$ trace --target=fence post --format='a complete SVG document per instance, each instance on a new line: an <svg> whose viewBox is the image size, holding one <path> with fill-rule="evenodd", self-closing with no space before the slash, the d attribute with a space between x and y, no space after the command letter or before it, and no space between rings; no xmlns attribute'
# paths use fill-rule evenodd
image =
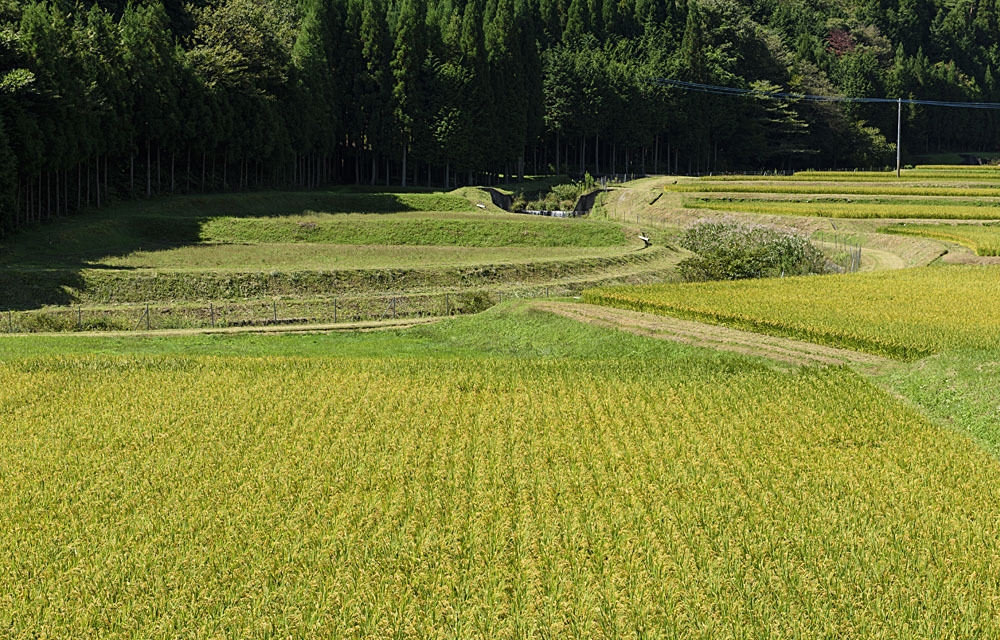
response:
<svg viewBox="0 0 1000 640"><path fill-rule="evenodd" d="M82 330L82 306L78 306L78 330Z"/></svg>
<svg viewBox="0 0 1000 640"><path fill-rule="evenodd" d="M214 329L215 325L214 308L214 304L210 302L210 311L211 325Z"/></svg>
<svg viewBox="0 0 1000 640"><path fill-rule="evenodd" d="M277 324L276 302L276 300L273 300L272 302L273 306L273 320L274 324Z"/></svg>
<svg viewBox="0 0 1000 640"><path fill-rule="evenodd" d="M338 321L338 319L337 298L335 298L334 301L334 309L333 322L336 324Z"/></svg>
<svg viewBox="0 0 1000 640"><path fill-rule="evenodd" d="M150 329L150 319L149 308L149 304L147 301L146 306L146 310L145 314L146 318L146 330L149 331Z"/></svg>
<svg viewBox="0 0 1000 640"><path fill-rule="evenodd" d="M13 333L12 312L10 309L8 312L8 317L9 333Z"/></svg>
<svg viewBox="0 0 1000 640"><path fill-rule="evenodd" d="M447 292L445 296L446 308L446 315L450 315L450 304L449 295Z"/></svg>
<svg viewBox="0 0 1000 640"><path fill-rule="evenodd" d="M394 296L393 295L392 302L393 319L396 320L397 316L396 309L396 297Z"/></svg>

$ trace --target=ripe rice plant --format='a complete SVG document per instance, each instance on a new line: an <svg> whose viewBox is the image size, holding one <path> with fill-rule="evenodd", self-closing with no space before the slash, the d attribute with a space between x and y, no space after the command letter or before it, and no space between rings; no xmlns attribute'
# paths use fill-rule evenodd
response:
<svg viewBox="0 0 1000 640"><path fill-rule="evenodd" d="M682 638L767 636L777 622L798 637L887 638L993 637L1000 632L994 604L999 599L1000 473L994 458L957 432L936 427L883 391L843 368L782 373L743 360L720 367L717 359L602 361L61 357L0 363L0 518L0 627L8 637L190 637L616 638L647 633Z"/></svg>
<svg viewBox="0 0 1000 640"><path fill-rule="evenodd" d="M871 218L912 219L969 219L1000 220L1000 202L992 206L959 203L943 204L939 202L897 204L814 200L810 201L793 201L740 198L686 198L683 205L688 208L748 213L766 215L786 215L860 219Z"/></svg>
<svg viewBox="0 0 1000 640"><path fill-rule="evenodd" d="M1000 165L974 165L922 164L915 167L919 170L938 170L962 172L977 172L1000 171Z"/></svg>
<svg viewBox="0 0 1000 640"><path fill-rule="evenodd" d="M978 256L1000 256L1000 227L992 225L978 225L942 224L938 225L924 224L899 224L879 228L879 231L893 234L923 237L954 242L972 249Z"/></svg>
<svg viewBox="0 0 1000 640"><path fill-rule="evenodd" d="M979 185L975 187L953 186L889 185L871 184L846 184L842 185L830 184L740 184L721 182L686 182L664 186L664 189L671 192L692 193L747 193L860 195L941 196L978 197L1000 197L1000 182L995 185Z"/></svg>
<svg viewBox="0 0 1000 640"><path fill-rule="evenodd" d="M1000 269L993 267L951 266L848 275L815 276L745 281L652 285L595 289L584 292L584 299L591 303L707 321L765 333L803 338L810 341L846 347L904 359L916 358L951 349L1000 347Z"/></svg>
<svg viewBox="0 0 1000 640"><path fill-rule="evenodd" d="M860 183L875 182L914 183L969 181L988 183L1000 180L1000 170L983 167L971 167L967 171L959 167L937 168L919 167L915 169L906 169L901 172L901 177L897 177L895 171L800 171L790 175L746 175L736 174L698 177L701 182L728 182L737 181L760 182L856 182Z"/></svg>

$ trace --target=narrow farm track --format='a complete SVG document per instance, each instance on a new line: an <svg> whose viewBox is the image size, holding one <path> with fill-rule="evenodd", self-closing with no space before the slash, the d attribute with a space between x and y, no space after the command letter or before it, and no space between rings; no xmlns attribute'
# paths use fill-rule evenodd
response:
<svg viewBox="0 0 1000 640"><path fill-rule="evenodd" d="M355 322L234 326L233 327L165 329L145 331L73 331L0 334L0 339L9 338L22 338L27 336L46 337L98 337L107 338L140 336L145 337L176 337L194 335L268 334L350 332L363 332L387 330L396 330L434 323L446 318L448 316L434 316L387 320L379 320Z"/></svg>
<svg viewBox="0 0 1000 640"><path fill-rule="evenodd" d="M877 373L895 365L892 361L878 356L786 338L770 336L726 327L656 315L580 303L552 302L537 302L532 304L533 308L597 326L622 330L638 335L766 358L792 366L827 365L846 365L858 368L867 373Z"/></svg>

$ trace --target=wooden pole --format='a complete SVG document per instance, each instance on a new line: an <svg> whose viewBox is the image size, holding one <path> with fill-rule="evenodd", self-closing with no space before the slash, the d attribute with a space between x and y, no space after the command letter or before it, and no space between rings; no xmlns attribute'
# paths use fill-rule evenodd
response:
<svg viewBox="0 0 1000 640"><path fill-rule="evenodd" d="M898 98L897 105L898 106L897 113L897 143L896 166L897 179L901 177L901 107L902 105L901 98Z"/></svg>

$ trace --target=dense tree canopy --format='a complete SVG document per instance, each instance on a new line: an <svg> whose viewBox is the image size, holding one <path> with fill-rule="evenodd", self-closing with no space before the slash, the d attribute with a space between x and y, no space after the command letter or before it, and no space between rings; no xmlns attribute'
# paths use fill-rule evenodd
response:
<svg viewBox="0 0 1000 640"><path fill-rule="evenodd" d="M0 235L25 224L118 198L174 192L282 186L307 188L332 182L454 185L534 172L683 172L878 165L889 162L896 130L894 105L790 103L680 92L649 83L650 78L669 77L737 87L824 94L999 102L1000 0L612 0L348 0L44 1L0 0ZM943 118L931 107L906 108L907 151L995 148L1000 113L957 109Z"/></svg>

